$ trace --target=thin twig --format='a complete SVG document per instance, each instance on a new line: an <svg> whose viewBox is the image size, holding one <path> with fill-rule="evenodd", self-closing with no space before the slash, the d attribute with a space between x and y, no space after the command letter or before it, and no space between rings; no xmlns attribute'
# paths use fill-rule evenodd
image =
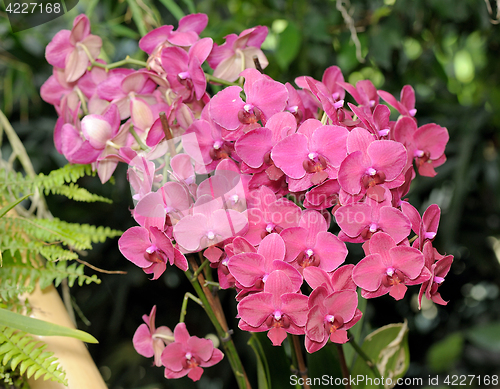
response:
<svg viewBox="0 0 500 389"><path fill-rule="evenodd" d="M354 21L352 17L345 7L343 3L345 2L347 6L351 6L348 0L336 0L336 7L339 12L340 11L345 22L351 33L351 38L355 45L356 49L356 57L360 63L366 62L362 55L361 50L361 44L357 35L357 31L356 30ZM350 9L353 10L353 8Z"/></svg>
<svg viewBox="0 0 500 389"><path fill-rule="evenodd" d="M300 342L298 335L291 335L293 346L293 348L297 361L299 372L304 383L303 385L304 389L310 389L310 385L307 383L308 379L308 373L306 365L304 361L302 350Z"/></svg>
<svg viewBox="0 0 500 389"><path fill-rule="evenodd" d="M83 264L96 271L101 273L108 274L127 274L127 272L125 271L111 271L98 268L87 262L78 258L76 258L76 261Z"/></svg>

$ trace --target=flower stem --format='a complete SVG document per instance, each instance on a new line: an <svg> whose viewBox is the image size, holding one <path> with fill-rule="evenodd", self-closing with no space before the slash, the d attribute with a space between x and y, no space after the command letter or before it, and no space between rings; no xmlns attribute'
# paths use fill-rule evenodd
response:
<svg viewBox="0 0 500 389"><path fill-rule="evenodd" d="M205 76L208 82L212 82L217 83L228 86L239 86L239 84L215 77L209 74L205 73Z"/></svg>
<svg viewBox="0 0 500 389"><path fill-rule="evenodd" d="M88 54L89 58L91 62L91 67L99 67L105 69L106 71L126 65L130 64L133 65L137 65L145 68L149 67L147 63L143 61L134 59L128 56L124 59L110 64L103 64L95 60L91 59L89 53Z"/></svg>
<svg viewBox="0 0 500 389"><path fill-rule="evenodd" d="M187 303L189 299L197 303L201 306L204 307L202 301L189 292L186 292L184 296L182 305L181 309L181 313L179 321L179 323L183 323L187 312Z"/></svg>
<svg viewBox="0 0 500 389"><path fill-rule="evenodd" d="M381 375L377 367L373 361L370 358L355 341L354 337L350 331L348 331L349 342L358 354L365 362L370 369L371 369L374 374L376 378L381 379Z"/></svg>
<svg viewBox="0 0 500 389"><path fill-rule="evenodd" d="M293 347L291 349L293 358L296 362L298 366L299 373L304 383L303 385L304 389L310 389L310 386L307 382L308 376L307 367L304 361L302 350L300 343L299 336L297 335L291 335L292 343Z"/></svg>
<svg viewBox="0 0 500 389"><path fill-rule="evenodd" d="M193 286L199 298L203 302L203 306L208 316L215 328L219 337L221 338L221 343L235 376L239 389L251 389L251 387L235 346L231 338L231 332L228 327L218 296L213 294L205 285L205 279L201 271L195 278L189 269L185 273ZM188 259L192 269L196 273L199 268L198 264L193 256L189 256Z"/></svg>
<svg viewBox="0 0 500 389"><path fill-rule="evenodd" d="M349 370L347 366L344 353L342 344L336 344L336 346L338 353L343 378L347 380L345 384L344 383L345 389L351 389L349 377Z"/></svg>

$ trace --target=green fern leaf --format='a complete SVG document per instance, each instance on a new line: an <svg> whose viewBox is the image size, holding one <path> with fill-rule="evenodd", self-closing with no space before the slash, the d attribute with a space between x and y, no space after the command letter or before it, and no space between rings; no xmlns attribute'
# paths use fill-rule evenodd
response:
<svg viewBox="0 0 500 389"><path fill-rule="evenodd" d="M64 372L57 362L57 358L53 357L53 353L45 351L47 345L36 341L26 333L22 331L16 331L11 328L5 327L0 327L0 357L4 366L9 362L13 371L19 366L19 371L24 374L29 378L34 375L35 379L43 376L44 380L48 379L68 385Z"/></svg>

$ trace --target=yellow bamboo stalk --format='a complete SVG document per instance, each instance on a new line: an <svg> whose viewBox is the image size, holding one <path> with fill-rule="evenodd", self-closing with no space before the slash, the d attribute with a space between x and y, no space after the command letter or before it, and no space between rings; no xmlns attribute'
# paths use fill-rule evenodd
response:
<svg viewBox="0 0 500 389"><path fill-rule="evenodd" d="M34 339L40 340L47 344L47 351L52 351L65 371L68 383L67 387L62 384L51 381L45 381L41 378L37 380L30 378L29 382L31 389L106 389L107 387L88 351L85 345L82 341L73 338L54 336L38 336L33 335ZM42 291L38 286L33 293L25 296L33 307L31 317L43 320L65 326L75 328L56 289L51 285Z"/></svg>

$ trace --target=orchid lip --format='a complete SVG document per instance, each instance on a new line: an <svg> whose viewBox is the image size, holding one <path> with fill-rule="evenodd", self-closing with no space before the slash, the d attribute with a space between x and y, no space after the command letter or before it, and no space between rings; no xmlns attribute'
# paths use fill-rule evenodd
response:
<svg viewBox="0 0 500 389"><path fill-rule="evenodd" d="M290 106L292 107L288 107L288 111L292 113L297 113L298 111L298 106Z"/></svg>
<svg viewBox="0 0 500 389"><path fill-rule="evenodd" d="M387 129L383 129L379 131L378 132L379 136L384 137L382 136L387 136L389 134L390 130L391 129L385 128Z"/></svg>

